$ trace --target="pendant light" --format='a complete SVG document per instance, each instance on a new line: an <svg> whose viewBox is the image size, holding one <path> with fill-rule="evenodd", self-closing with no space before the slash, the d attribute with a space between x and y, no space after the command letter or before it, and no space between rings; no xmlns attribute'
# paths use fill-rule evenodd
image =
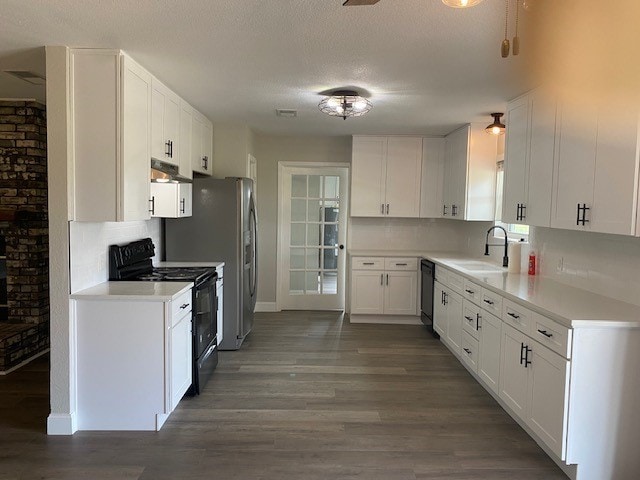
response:
<svg viewBox="0 0 640 480"><path fill-rule="evenodd" d="M500 120L504 113L492 113L491 115L494 119L493 123L492 123L485 128L486 132L493 135L501 135L505 133L505 126Z"/></svg>
<svg viewBox="0 0 640 480"><path fill-rule="evenodd" d="M345 120L349 117L357 117L362 116L369 112L373 106L369 100L359 95L356 91L350 90L335 90L331 95L326 97L320 102L318 106L321 111L331 116L337 116L341 117Z"/></svg>
<svg viewBox="0 0 640 480"><path fill-rule="evenodd" d="M466 8L474 6L480 3L483 0L442 0L444 4L450 7L457 8Z"/></svg>

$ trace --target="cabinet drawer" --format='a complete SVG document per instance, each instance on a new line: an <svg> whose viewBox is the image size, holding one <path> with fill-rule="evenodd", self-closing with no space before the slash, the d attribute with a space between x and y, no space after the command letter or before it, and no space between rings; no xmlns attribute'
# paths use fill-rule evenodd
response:
<svg viewBox="0 0 640 480"><path fill-rule="evenodd" d="M462 321L463 325L463 329L470 334L474 338L478 339L478 328L479 330L481 316L482 316L480 307L472 303L469 300L465 299L463 301L463 317Z"/></svg>
<svg viewBox="0 0 640 480"><path fill-rule="evenodd" d="M500 316L502 312L503 298L499 295L489 290L483 288L482 291L481 306L486 310L498 316Z"/></svg>
<svg viewBox="0 0 640 480"><path fill-rule="evenodd" d="M448 285L450 288L458 293L463 294L464 290L464 277L456 273L450 271L447 273L448 281Z"/></svg>
<svg viewBox="0 0 640 480"><path fill-rule="evenodd" d="M172 314L172 325L176 323L180 319L184 316L185 313L192 311L192 291L188 290L182 294L177 298L171 302Z"/></svg>
<svg viewBox="0 0 640 480"><path fill-rule="evenodd" d="M352 269L357 270L384 270L384 258L380 257L353 257L352 262Z"/></svg>
<svg viewBox="0 0 640 480"><path fill-rule="evenodd" d="M384 258L385 268L387 270L398 270L413 271L417 271L417 258L413 257L403 258L399 257Z"/></svg>
<svg viewBox="0 0 640 480"><path fill-rule="evenodd" d="M474 372L477 372L477 368L478 354L479 344L478 340L472 337L467 331L462 331L461 348L461 354L464 361L467 367Z"/></svg>
<svg viewBox="0 0 640 480"><path fill-rule="evenodd" d="M540 343L566 358L569 359L571 355L571 330L535 312L532 317L530 335L532 337Z"/></svg>
<svg viewBox="0 0 640 480"><path fill-rule="evenodd" d="M465 278L463 281L463 297L469 300L477 305L481 305L482 287Z"/></svg>
<svg viewBox="0 0 640 480"><path fill-rule="evenodd" d="M530 334L529 329L534 313L526 308L512 301L505 299L503 305L502 319L506 323L526 334Z"/></svg>

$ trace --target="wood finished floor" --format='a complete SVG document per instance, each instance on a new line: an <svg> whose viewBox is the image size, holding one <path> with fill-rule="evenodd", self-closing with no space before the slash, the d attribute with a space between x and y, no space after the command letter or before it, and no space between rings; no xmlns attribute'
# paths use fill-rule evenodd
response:
<svg viewBox="0 0 640 480"><path fill-rule="evenodd" d="M0 479L146 479L303 480L350 479L383 480L453 479L566 479L565 475L474 380L442 344L432 338L422 327L350 324L335 314L293 312L257 315L254 329L239 352L221 352L218 370L199 398L185 398L160 432L80 432L70 437L46 437L45 423L48 412L48 359L40 359L7 377L0 377Z"/></svg>

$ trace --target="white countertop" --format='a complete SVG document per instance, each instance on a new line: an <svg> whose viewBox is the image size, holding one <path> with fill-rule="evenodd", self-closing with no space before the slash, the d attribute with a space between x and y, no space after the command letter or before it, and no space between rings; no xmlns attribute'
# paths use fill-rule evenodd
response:
<svg viewBox="0 0 640 480"><path fill-rule="evenodd" d="M352 250L348 252L353 256L424 257L440 265L451 269L480 285L568 327L623 327L640 328L640 306L634 305L558 282L548 278L537 276L530 276L525 273L507 273L505 269L493 263L483 261L482 257L476 258L464 254L452 252L360 250ZM470 261L481 262L496 272L487 272L467 270L459 265Z"/></svg>
<svg viewBox="0 0 640 480"><path fill-rule="evenodd" d="M173 300L186 291L190 290L193 286L193 282L178 282L114 281L109 282L105 282L70 295L70 298L76 300L113 300L144 301L154 301L165 302Z"/></svg>
<svg viewBox="0 0 640 480"><path fill-rule="evenodd" d="M225 263L223 262L191 262L169 261L161 261L154 265L157 267L209 267L220 268L224 267Z"/></svg>

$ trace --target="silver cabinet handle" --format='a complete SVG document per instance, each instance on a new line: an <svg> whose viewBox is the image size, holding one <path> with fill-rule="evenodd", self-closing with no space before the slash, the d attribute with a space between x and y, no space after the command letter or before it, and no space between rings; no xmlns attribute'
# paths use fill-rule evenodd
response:
<svg viewBox="0 0 640 480"><path fill-rule="evenodd" d="M383 285L383 279L384 275L382 274L380 274L380 285Z"/></svg>
<svg viewBox="0 0 640 480"><path fill-rule="evenodd" d="M374 265L374 262L363 262L363 265Z"/></svg>
<svg viewBox="0 0 640 480"><path fill-rule="evenodd" d="M482 300L489 305L493 305L495 303L491 300L485 299Z"/></svg>
<svg viewBox="0 0 640 480"><path fill-rule="evenodd" d="M473 318L465 315L464 317L467 321L472 322L473 322Z"/></svg>
<svg viewBox="0 0 640 480"><path fill-rule="evenodd" d="M381 204L381 214L385 215L383 214L385 213L384 211L384 204Z"/></svg>
<svg viewBox="0 0 640 480"><path fill-rule="evenodd" d="M386 213L388 216L389 212L389 204L386 204Z"/></svg>
<svg viewBox="0 0 640 480"><path fill-rule="evenodd" d="M469 295L473 295L475 292L471 290L467 289L465 289L465 292L471 294Z"/></svg>
<svg viewBox="0 0 640 480"><path fill-rule="evenodd" d="M406 266L409 264L405 263L397 263L394 265L399 266Z"/></svg>
<svg viewBox="0 0 640 480"><path fill-rule="evenodd" d="M511 312L507 312L507 316L508 315L515 319L519 319L520 317L520 316L516 314Z"/></svg>
<svg viewBox="0 0 640 480"><path fill-rule="evenodd" d="M549 333L545 330L542 330L538 329L537 331L541 334L548 338L550 338L554 335Z"/></svg>
<svg viewBox="0 0 640 480"><path fill-rule="evenodd" d="M470 349L464 348L462 349L469 355L473 354L472 353Z"/></svg>
<svg viewBox="0 0 640 480"><path fill-rule="evenodd" d="M389 274L387 274L386 277L386 284L388 287L389 283Z"/></svg>
<svg viewBox="0 0 640 480"><path fill-rule="evenodd" d="M188 304L184 304L179 307L180 309L184 309L188 307L190 305Z"/></svg>

